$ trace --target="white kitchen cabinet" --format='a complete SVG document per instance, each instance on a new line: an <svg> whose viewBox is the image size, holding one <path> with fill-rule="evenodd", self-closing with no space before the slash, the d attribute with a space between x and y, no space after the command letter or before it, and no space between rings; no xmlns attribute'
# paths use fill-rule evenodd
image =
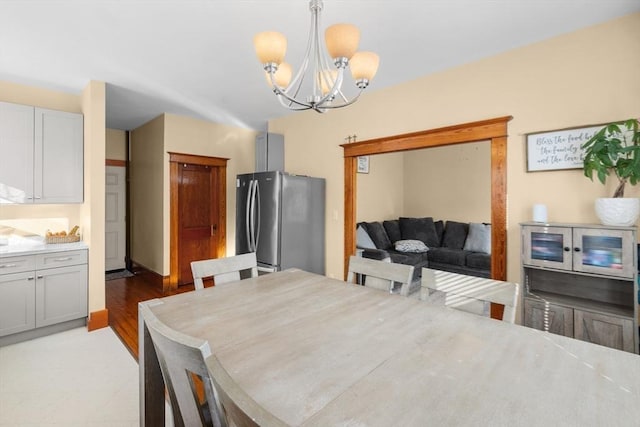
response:
<svg viewBox="0 0 640 427"><path fill-rule="evenodd" d="M0 203L34 203L38 204L53 203L82 203L83 197L83 116L79 114L0 102Z"/></svg>
<svg viewBox="0 0 640 427"><path fill-rule="evenodd" d="M0 337L11 335L87 317L88 313L88 281L87 250L73 250L0 258Z"/></svg>
<svg viewBox="0 0 640 427"><path fill-rule="evenodd" d="M35 282L34 271L0 275L0 336L4 336L29 330L35 328ZM0 261L0 266L3 265Z"/></svg>
<svg viewBox="0 0 640 427"><path fill-rule="evenodd" d="M33 190L34 132L34 107L0 102L0 203L30 203L33 199Z"/></svg>

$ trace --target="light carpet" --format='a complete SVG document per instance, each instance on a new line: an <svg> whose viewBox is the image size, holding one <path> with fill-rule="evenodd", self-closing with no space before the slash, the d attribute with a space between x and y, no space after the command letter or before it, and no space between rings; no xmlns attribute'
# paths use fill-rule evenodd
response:
<svg viewBox="0 0 640 427"><path fill-rule="evenodd" d="M87 333L86 328L80 328L0 348L0 426L139 426L138 364L111 329L107 327Z"/></svg>

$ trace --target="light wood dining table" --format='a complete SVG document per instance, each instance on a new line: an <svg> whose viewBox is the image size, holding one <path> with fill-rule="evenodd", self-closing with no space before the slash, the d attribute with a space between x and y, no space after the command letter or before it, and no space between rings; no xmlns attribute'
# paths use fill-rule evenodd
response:
<svg viewBox="0 0 640 427"><path fill-rule="evenodd" d="M475 315L411 298L391 294L294 269L145 302L160 320L175 330L207 340L216 358L237 387L251 397L260 408L290 426L544 426L557 425L593 426L640 425L640 356ZM164 426L164 385L153 346L143 321L140 317L140 425Z"/></svg>

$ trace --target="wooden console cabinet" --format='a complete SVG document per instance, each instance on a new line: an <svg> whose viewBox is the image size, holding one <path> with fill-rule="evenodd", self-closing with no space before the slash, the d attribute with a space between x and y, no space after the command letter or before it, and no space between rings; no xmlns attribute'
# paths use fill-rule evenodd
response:
<svg viewBox="0 0 640 427"><path fill-rule="evenodd" d="M523 325L530 327L638 354L640 340L638 334L637 233L635 227L615 227L586 224L556 224L522 223L521 227L522 237L522 269L524 289L523 302Z"/></svg>

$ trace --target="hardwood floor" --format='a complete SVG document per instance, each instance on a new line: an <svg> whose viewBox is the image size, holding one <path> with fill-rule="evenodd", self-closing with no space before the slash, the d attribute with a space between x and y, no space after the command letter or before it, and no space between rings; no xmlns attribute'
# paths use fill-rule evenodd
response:
<svg viewBox="0 0 640 427"><path fill-rule="evenodd" d="M105 281L106 305L109 315L109 324L135 358L138 359L138 302L194 290L193 284L181 286L177 290L163 295L162 290L162 281L159 275L145 270L135 270L135 276Z"/></svg>

